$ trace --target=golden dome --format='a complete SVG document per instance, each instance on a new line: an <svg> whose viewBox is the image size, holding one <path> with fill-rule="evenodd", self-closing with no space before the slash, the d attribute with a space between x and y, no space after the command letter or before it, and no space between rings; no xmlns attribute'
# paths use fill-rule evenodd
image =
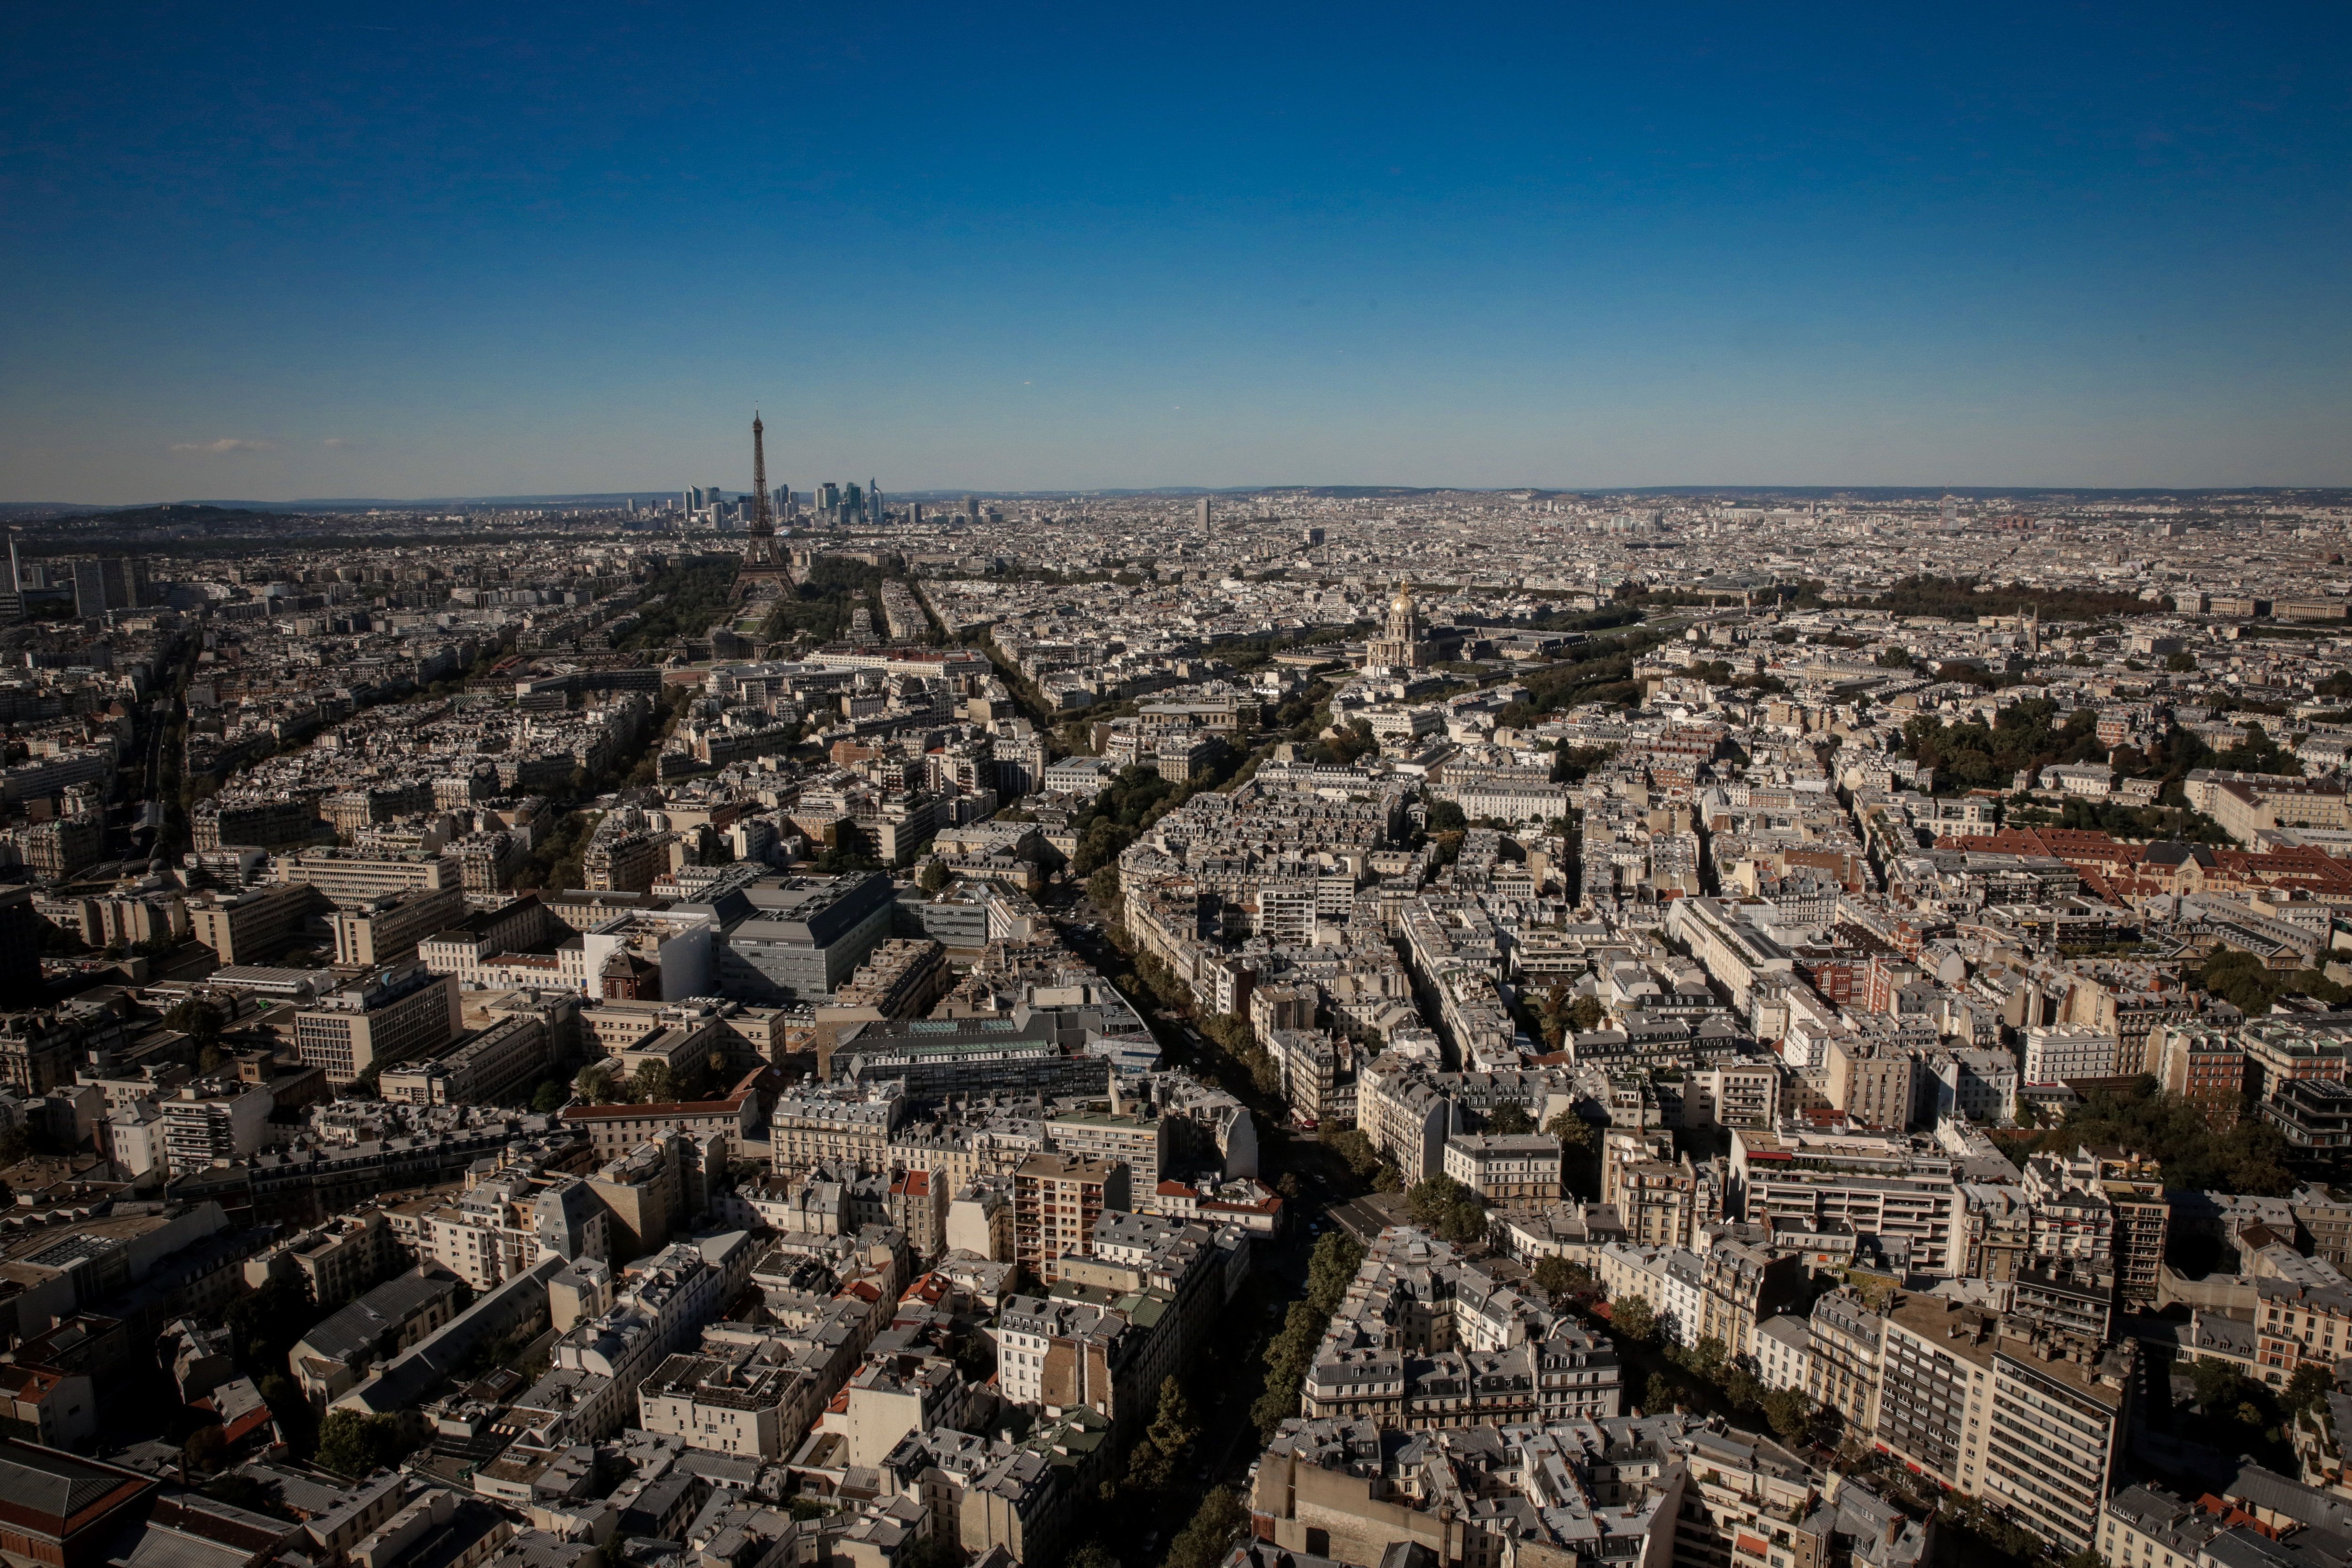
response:
<svg viewBox="0 0 2352 1568"><path fill-rule="evenodd" d="M1397 593L1390 607L1392 614L1409 614L1415 608L1411 584L1400 578Z"/></svg>

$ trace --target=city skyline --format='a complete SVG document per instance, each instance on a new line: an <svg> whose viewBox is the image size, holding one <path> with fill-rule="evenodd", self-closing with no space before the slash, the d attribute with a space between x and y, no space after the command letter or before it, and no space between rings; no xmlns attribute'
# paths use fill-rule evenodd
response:
<svg viewBox="0 0 2352 1568"><path fill-rule="evenodd" d="M1690 11L1663 21L1546 13L1441 33L1407 14L1197 15L1181 32L1066 13L1002 23L948 13L844 20L717 13L653 27L628 12L587 12L553 34L530 19L416 11L390 26L286 25L276 12L154 16L148 29L108 29L68 13L26 24L9 66L5 275L16 298L0 419L0 500L81 503L648 491L740 473L741 410L766 409L781 475L896 473L894 493L1350 484L1610 489L1664 485L2229 488L2352 483L2351 304L2343 288L2346 18L2311 8L2223 16L2174 9L1932 21Z"/></svg>

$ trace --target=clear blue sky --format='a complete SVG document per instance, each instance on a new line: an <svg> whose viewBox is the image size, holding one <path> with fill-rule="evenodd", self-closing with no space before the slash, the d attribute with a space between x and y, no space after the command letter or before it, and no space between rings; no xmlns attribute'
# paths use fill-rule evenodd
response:
<svg viewBox="0 0 2352 1568"><path fill-rule="evenodd" d="M1982 6L632 5L263 6L15 6L0 37L0 500L492 494L747 483L750 411L765 409L772 477L982 489L1308 482L1592 486L1678 483L2352 484L2352 6L2136 5Z"/></svg>

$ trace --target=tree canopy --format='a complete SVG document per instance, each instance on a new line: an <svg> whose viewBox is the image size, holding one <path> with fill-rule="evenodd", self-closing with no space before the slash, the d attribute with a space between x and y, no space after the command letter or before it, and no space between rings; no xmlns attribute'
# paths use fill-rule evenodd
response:
<svg viewBox="0 0 2352 1568"><path fill-rule="evenodd" d="M2061 1127L2043 1132L2023 1147L2028 1151L2070 1152L2084 1144L2133 1149L2158 1162L2168 1186L2260 1195L2285 1195L2298 1184L2285 1164L2287 1148L2283 1135L2266 1121L2243 1121L2224 1131L2214 1131L2200 1106L2160 1089L2155 1079L2144 1074L2125 1090L2095 1092L2070 1112Z"/></svg>
<svg viewBox="0 0 2352 1568"><path fill-rule="evenodd" d="M1485 1240L1489 1228L1485 1201L1474 1191L1443 1173L1426 1178L1406 1191L1406 1207L1409 1219L1446 1241L1464 1244Z"/></svg>

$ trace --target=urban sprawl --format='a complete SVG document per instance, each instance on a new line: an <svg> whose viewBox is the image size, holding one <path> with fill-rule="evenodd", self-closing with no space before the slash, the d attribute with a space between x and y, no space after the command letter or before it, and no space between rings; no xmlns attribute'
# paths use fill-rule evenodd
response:
<svg viewBox="0 0 2352 1568"><path fill-rule="evenodd" d="M2352 1568L2352 826L2345 793L2352 726L2352 497L2332 494L1564 493L1392 491L886 497L874 482L772 488L758 447L751 490L312 514L179 507L23 518L0 603L0 1555L47 1568L1929 1568L1982 1561L2088 1568Z"/></svg>

